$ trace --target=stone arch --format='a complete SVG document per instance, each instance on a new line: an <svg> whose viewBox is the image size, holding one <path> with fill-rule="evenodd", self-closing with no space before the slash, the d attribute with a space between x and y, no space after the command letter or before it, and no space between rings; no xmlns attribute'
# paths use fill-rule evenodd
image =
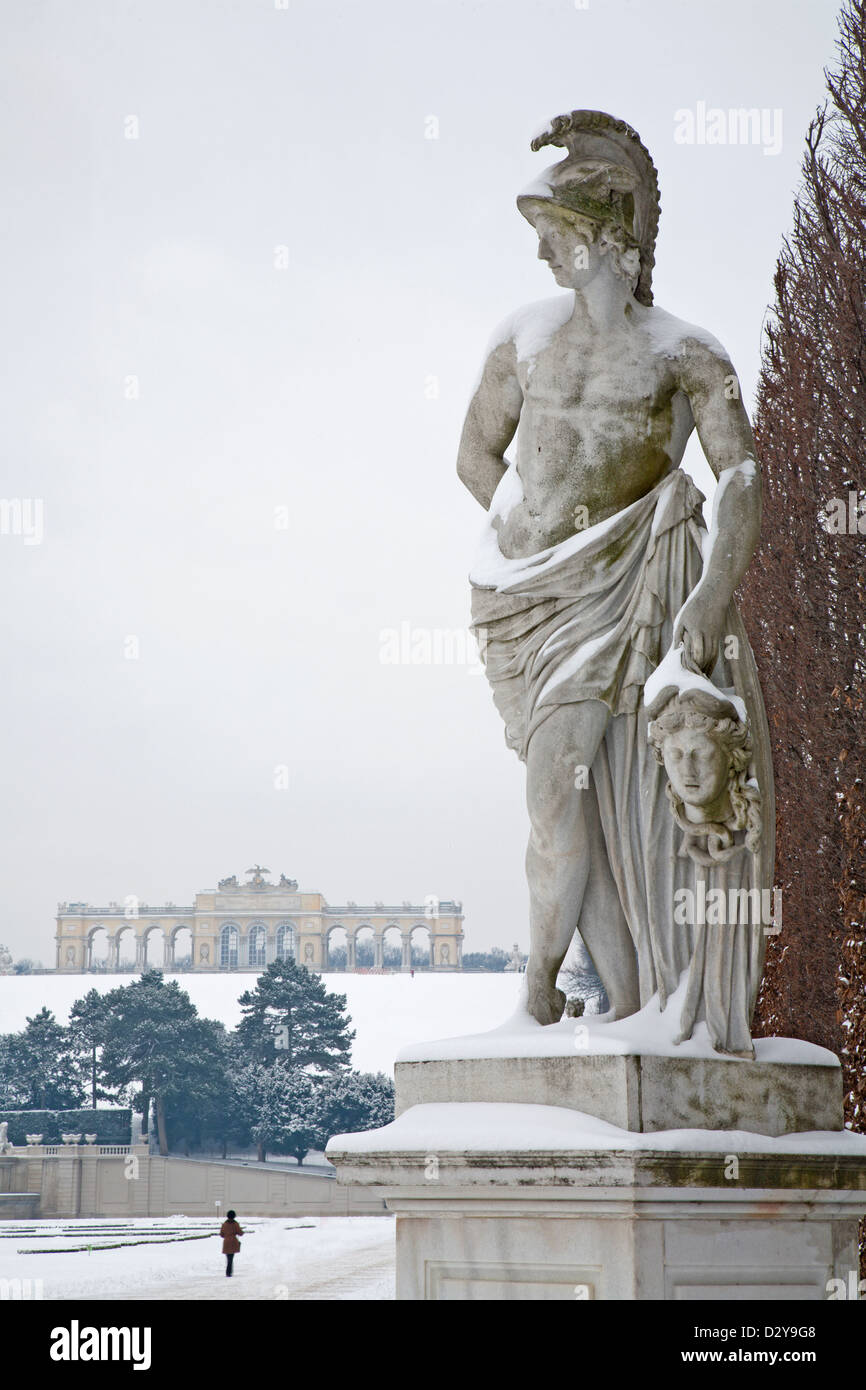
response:
<svg viewBox="0 0 866 1390"><path fill-rule="evenodd" d="M160 923L150 923L141 930L140 937L140 955L139 964L144 965L151 965L157 968L162 968L166 964L167 944L165 928ZM159 960L156 959L156 953L151 944L151 938L154 933L158 933L158 937L162 945L162 949Z"/></svg>
<svg viewBox="0 0 866 1390"><path fill-rule="evenodd" d="M343 924L335 923L328 928L325 936L324 969L330 971L347 968L348 962L348 932ZM333 956L335 952L345 948L346 954L346 963L341 966L333 962ZM335 947L333 939L335 933L341 933L346 944L344 948L339 941Z"/></svg>
<svg viewBox="0 0 866 1390"><path fill-rule="evenodd" d="M138 962L139 954L139 939L135 928L131 922L126 922L117 928L112 937L113 963L120 970L134 968Z"/></svg>
<svg viewBox="0 0 866 1390"><path fill-rule="evenodd" d="M297 928L295 922L288 920L283 920L276 923L274 938L274 959L292 959L296 958Z"/></svg>
<svg viewBox="0 0 866 1390"><path fill-rule="evenodd" d="M232 920L221 925L218 938L218 954L217 965L222 969L237 970L239 961L240 929L237 923Z"/></svg>
<svg viewBox="0 0 866 1390"><path fill-rule="evenodd" d="M246 960L249 965L256 968L265 969L267 962L267 926L262 920L255 920L248 924L246 935L247 949Z"/></svg>
<svg viewBox="0 0 866 1390"><path fill-rule="evenodd" d="M416 923L410 930L409 935L410 961L412 969L430 969L433 964L433 939L429 926L425 923ZM423 933L426 939L417 937L417 933Z"/></svg>
<svg viewBox="0 0 866 1390"><path fill-rule="evenodd" d="M193 963L194 941L193 931L189 924L179 923L171 929L167 942L166 963L178 968L183 969L191 967Z"/></svg>
<svg viewBox="0 0 866 1390"><path fill-rule="evenodd" d="M109 930L104 924L98 923L90 927L87 933L85 948L85 970L104 971L110 967L112 954L112 942Z"/></svg>
<svg viewBox="0 0 866 1390"><path fill-rule="evenodd" d="M359 969L357 968L369 969L373 968L378 964L376 946L376 931L370 923L361 923L354 930L352 937L351 966L347 968Z"/></svg>
<svg viewBox="0 0 866 1390"><path fill-rule="evenodd" d="M401 970L405 965L405 939L401 928L395 923L389 923L384 929L382 936L382 947L383 965L386 969Z"/></svg>

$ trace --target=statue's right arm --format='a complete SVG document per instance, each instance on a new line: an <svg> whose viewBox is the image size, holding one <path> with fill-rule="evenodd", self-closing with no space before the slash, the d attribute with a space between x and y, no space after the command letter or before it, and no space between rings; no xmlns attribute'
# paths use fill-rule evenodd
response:
<svg viewBox="0 0 866 1390"><path fill-rule="evenodd" d="M487 357L479 384L468 409L460 442L457 465L458 476L480 504L487 509L506 468L504 454L516 431L524 396L517 375L517 355L513 339L498 345Z"/></svg>

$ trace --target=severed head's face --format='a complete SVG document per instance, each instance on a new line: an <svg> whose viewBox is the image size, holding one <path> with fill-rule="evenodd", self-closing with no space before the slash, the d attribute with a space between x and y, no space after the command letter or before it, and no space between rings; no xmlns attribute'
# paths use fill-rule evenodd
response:
<svg viewBox="0 0 866 1390"><path fill-rule="evenodd" d="M722 740L708 730L686 726L666 736L662 744L663 763L673 790L686 807L700 813L694 819L717 819L724 807L730 771L729 753Z"/></svg>
<svg viewBox="0 0 866 1390"><path fill-rule="evenodd" d="M730 701L714 692L694 690L672 697L648 724L648 739L656 760L663 765L668 779L667 793L675 820L685 832L681 849L700 864L722 863L743 848L756 855L760 852L762 832L760 787L749 773L752 752L748 722L742 721ZM734 840L738 831L746 832L741 845Z"/></svg>

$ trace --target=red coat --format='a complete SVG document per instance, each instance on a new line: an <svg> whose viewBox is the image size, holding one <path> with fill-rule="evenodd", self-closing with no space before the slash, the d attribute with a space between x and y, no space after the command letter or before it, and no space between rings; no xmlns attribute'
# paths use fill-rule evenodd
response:
<svg viewBox="0 0 866 1390"><path fill-rule="evenodd" d="M244 1234L238 1222L234 1220L225 1220L221 1226L220 1235L223 1239L223 1245L222 1250L224 1254L232 1254L239 1253L241 1248L238 1237Z"/></svg>

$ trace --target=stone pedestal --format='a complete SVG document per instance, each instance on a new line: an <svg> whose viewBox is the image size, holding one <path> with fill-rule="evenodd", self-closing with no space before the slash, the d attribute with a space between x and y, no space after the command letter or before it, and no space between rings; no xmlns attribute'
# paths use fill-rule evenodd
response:
<svg viewBox="0 0 866 1390"><path fill-rule="evenodd" d="M803 1131L842 1129L843 1105L841 1067L824 1061L784 1064L697 1057L676 1058L652 1055L577 1055L573 1052L563 1055L460 1058L398 1061L396 1067L397 1115L417 1104L454 1101L546 1104L580 1111L630 1131L649 1132L686 1128L744 1130L774 1136ZM813 1052L826 1058L832 1055L816 1047Z"/></svg>
<svg viewBox="0 0 866 1390"><path fill-rule="evenodd" d="M825 1300L835 1278L848 1288L857 1265L858 1218L866 1209L866 1156L749 1154L740 1158L738 1179L724 1179L732 1165L725 1153L611 1152L472 1152L347 1154L332 1146L328 1151L345 1181L382 1183L388 1190L388 1207L397 1214L397 1298L407 1300L743 1300Z"/></svg>
<svg viewBox="0 0 866 1390"><path fill-rule="evenodd" d="M342 1136L327 1147L341 1181L384 1185L389 1209L397 1214L398 1298L409 1300L590 1300L596 1298L823 1300L835 1278L848 1288L858 1265L858 1219L866 1209L866 1147L844 1133L837 1137L841 1153L798 1152L793 1142L782 1152L742 1152L743 1133L730 1133L730 1147L702 1151L604 1150L456 1147L452 1115L413 1115L410 1119L453 1131L443 1144L415 1147L384 1147L389 1129L380 1130L378 1151L357 1143L365 1136ZM543 1125L549 1117L547 1106L491 1105L491 1134L501 1126L532 1131L532 1108ZM461 1106L420 1106L420 1111L457 1111ZM475 1122L484 1123L483 1106L472 1106Z"/></svg>
<svg viewBox="0 0 866 1390"><path fill-rule="evenodd" d="M866 1138L843 1130L839 1063L822 1049L800 1052L798 1061L753 1062L663 1055L483 1056L480 1044L467 1056L425 1058L414 1049L397 1064L397 1119L381 1130L333 1138L326 1153L338 1170L338 1182L380 1186L397 1218L397 1297L410 1300L826 1299L837 1287L856 1288L858 1219L866 1212Z"/></svg>

